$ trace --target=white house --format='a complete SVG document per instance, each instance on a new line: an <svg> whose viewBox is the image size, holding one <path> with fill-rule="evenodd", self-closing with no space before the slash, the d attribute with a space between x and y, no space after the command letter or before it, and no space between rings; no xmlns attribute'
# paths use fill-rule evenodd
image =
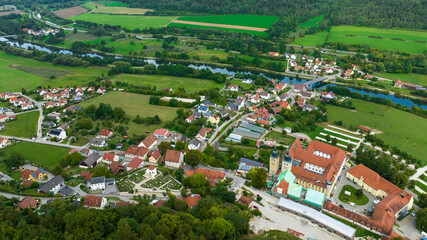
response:
<svg viewBox="0 0 427 240"><path fill-rule="evenodd" d="M201 142L196 138L194 139L189 143L188 148L190 150L198 150L200 148Z"/></svg>
<svg viewBox="0 0 427 240"><path fill-rule="evenodd" d="M252 84L253 82L253 80L248 78L249 79L242 80L242 83L248 84Z"/></svg>
<svg viewBox="0 0 427 240"><path fill-rule="evenodd" d="M167 139L170 135L170 133L168 129L166 129L160 128L162 129L158 129L153 132L154 136L159 139Z"/></svg>
<svg viewBox="0 0 427 240"><path fill-rule="evenodd" d="M62 176L58 175L56 176L44 184L40 186L39 191L39 192L43 193L47 193L52 192L55 194L60 190L64 183L64 179Z"/></svg>
<svg viewBox="0 0 427 240"><path fill-rule="evenodd" d="M150 165L147 169L146 174L150 176L152 178L154 178L157 174L157 169L154 165Z"/></svg>
<svg viewBox="0 0 427 240"><path fill-rule="evenodd" d="M261 98L266 99L270 99L271 97L270 93L269 93L265 91L261 93L260 96Z"/></svg>
<svg viewBox="0 0 427 240"><path fill-rule="evenodd" d="M66 133L67 132L60 128L56 128L58 129L51 129L47 134L50 138L54 138L55 137L60 140L62 140L66 138L67 137Z"/></svg>
<svg viewBox="0 0 427 240"><path fill-rule="evenodd" d="M9 139L0 137L0 148L3 148L11 143L11 141Z"/></svg>
<svg viewBox="0 0 427 240"><path fill-rule="evenodd" d="M167 150L167 151L163 158L166 167L177 168L178 168L183 165L184 159L184 154L181 152L173 150Z"/></svg>
<svg viewBox="0 0 427 240"><path fill-rule="evenodd" d="M103 162L101 163L112 164L110 163L115 162L119 161L119 157L116 154L112 153L104 153L103 157L98 159L97 163Z"/></svg>
<svg viewBox="0 0 427 240"><path fill-rule="evenodd" d="M91 179L91 180L87 185L88 189L92 191L101 191L105 189L107 185L115 185L115 180L114 178L110 178L106 179L105 176L100 176L102 177L96 177Z"/></svg>
<svg viewBox="0 0 427 240"><path fill-rule="evenodd" d="M228 88L229 91L237 92L239 89L238 85L229 85Z"/></svg>
<svg viewBox="0 0 427 240"><path fill-rule="evenodd" d="M147 148L151 150L152 149L156 146L158 142L154 135L155 134L151 134L143 140L138 146L139 147L143 147Z"/></svg>

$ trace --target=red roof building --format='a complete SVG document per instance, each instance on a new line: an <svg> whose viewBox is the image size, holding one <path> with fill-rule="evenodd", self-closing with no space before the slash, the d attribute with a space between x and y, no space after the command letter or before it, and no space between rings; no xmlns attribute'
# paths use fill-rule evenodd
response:
<svg viewBox="0 0 427 240"><path fill-rule="evenodd" d="M100 136L105 138L109 138L112 137L113 133L112 132L105 129L103 129L97 134Z"/></svg>
<svg viewBox="0 0 427 240"><path fill-rule="evenodd" d="M137 157L143 159L145 159L149 150L147 148L143 147L139 147L135 145L131 145L127 151L126 150L125 156L130 158L134 158Z"/></svg>
<svg viewBox="0 0 427 240"><path fill-rule="evenodd" d="M105 198L99 196L87 195L86 196L83 204L85 207L96 208L103 208L106 204L107 202Z"/></svg>
<svg viewBox="0 0 427 240"><path fill-rule="evenodd" d="M136 169L141 167L143 163L143 159L136 157L132 159L127 166L127 170L130 171L132 171Z"/></svg>
<svg viewBox="0 0 427 240"><path fill-rule="evenodd" d="M250 206L251 202L252 204L252 199L243 195L239 198L238 203L242 204L246 206Z"/></svg>
<svg viewBox="0 0 427 240"><path fill-rule="evenodd" d="M118 162L112 162L109 166L110 169L113 174L116 175L119 173L124 171L124 167Z"/></svg>
<svg viewBox="0 0 427 240"><path fill-rule="evenodd" d="M158 129L153 132L154 136L157 138L162 138L164 139L169 137L170 135L170 133L168 129L160 128L162 129Z"/></svg>
<svg viewBox="0 0 427 240"><path fill-rule="evenodd" d="M151 134L145 138L138 146L139 147L144 147L150 149L154 147L157 143L157 139L155 138L154 134Z"/></svg>
<svg viewBox="0 0 427 240"><path fill-rule="evenodd" d="M191 194L191 195L187 197L184 199L187 203L190 208L192 208L197 205L198 201L202 199L200 195L198 194Z"/></svg>
<svg viewBox="0 0 427 240"><path fill-rule="evenodd" d="M199 168L198 168L193 172L196 173L201 173L206 176L207 180L209 181L211 186L215 186L217 181L221 181L225 180L225 176L226 174L222 172L214 170Z"/></svg>
<svg viewBox="0 0 427 240"><path fill-rule="evenodd" d="M35 208L37 206L38 202L38 201L33 198L29 196L28 196L26 197L22 200L22 201L17 204L17 208L21 210L28 208Z"/></svg>
<svg viewBox="0 0 427 240"><path fill-rule="evenodd" d="M93 175L93 173L82 171L80 174L80 176L87 180L91 180Z"/></svg>

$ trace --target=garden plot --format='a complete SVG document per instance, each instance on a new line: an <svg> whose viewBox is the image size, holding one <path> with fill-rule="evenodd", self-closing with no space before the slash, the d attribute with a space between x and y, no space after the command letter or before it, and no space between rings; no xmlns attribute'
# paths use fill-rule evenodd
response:
<svg viewBox="0 0 427 240"><path fill-rule="evenodd" d="M145 172L146 174L146 170L142 170L138 171L132 174L129 178L129 180L137 184L142 182L142 181L146 179Z"/></svg>
<svg viewBox="0 0 427 240"><path fill-rule="evenodd" d="M328 142L326 139L329 137L331 140L335 138L337 140L337 144L336 145L343 148L347 148L350 144L354 147L358 145L362 139L361 136L358 136L359 133L355 132L352 132L348 130L329 125L328 127L323 129L324 130L318 134L320 135L315 137L316 139L324 142Z"/></svg>
<svg viewBox="0 0 427 240"><path fill-rule="evenodd" d="M119 180L116 184L120 192L132 192L133 190L134 184L128 180L126 179L121 179L123 180Z"/></svg>
<svg viewBox="0 0 427 240"><path fill-rule="evenodd" d="M170 176L169 175L165 175L162 173L160 174L155 177L155 178L147 180L142 184L141 185L142 188L155 189L164 189L168 188L169 189L178 190L181 188L182 184L177 181Z"/></svg>

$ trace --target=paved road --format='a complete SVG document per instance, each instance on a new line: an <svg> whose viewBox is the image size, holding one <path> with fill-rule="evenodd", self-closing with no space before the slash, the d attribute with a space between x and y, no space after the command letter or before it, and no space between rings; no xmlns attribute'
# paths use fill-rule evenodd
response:
<svg viewBox="0 0 427 240"><path fill-rule="evenodd" d="M363 56L368 56L368 54L364 53L351 52L347 51L336 50L324 48L319 49L322 51L325 51L331 54L334 53L340 53L353 55L360 54L365 55ZM302 47L308 49L317 49L317 47L302 46L300 45L287 44L287 46L298 47Z"/></svg>
<svg viewBox="0 0 427 240"><path fill-rule="evenodd" d="M208 142L208 143L212 145L220 139L221 139L222 136L227 133L230 128L234 126L237 126L237 122L243 118L247 116L246 115L242 116L242 118L236 121L233 121L239 116L240 112L237 113L237 114L228 121L224 122L211 137ZM221 131L221 129L227 125L230 121L233 122L233 123L228 126L218 137L216 137L217 133Z"/></svg>

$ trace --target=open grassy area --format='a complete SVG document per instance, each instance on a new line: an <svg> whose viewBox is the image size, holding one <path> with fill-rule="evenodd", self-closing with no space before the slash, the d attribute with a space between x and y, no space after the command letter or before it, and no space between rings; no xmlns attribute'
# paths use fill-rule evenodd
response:
<svg viewBox="0 0 427 240"><path fill-rule="evenodd" d="M152 131L163 126L165 122L172 120L176 115L176 111L180 108L174 108L165 106L161 106L153 105L149 104L149 95L145 95L122 92L114 91L106 94L102 96L91 99L78 105L85 107L93 104L97 106L101 103L109 104L113 107L121 107L132 120L138 115L142 117L153 117L156 115L158 115L162 121L162 124L156 125L151 125L147 126L144 124L137 124L130 120L128 127L129 127L130 134L142 134L148 131Z"/></svg>
<svg viewBox="0 0 427 240"><path fill-rule="evenodd" d="M415 41L425 41L427 38L427 31L412 31L392 29L383 29L363 27L345 26L333 26L330 32L330 42L343 42L347 44L368 44L370 47L385 50L390 49L392 50L410 53L421 53L427 49L427 43L417 42ZM397 40L393 40L393 38L406 40L405 41ZM377 37L382 37L380 38L372 38L372 36Z"/></svg>
<svg viewBox="0 0 427 240"><path fill-rule="evenodd" d="M142 29L153 27L154 28L159 28L165 26L176 17L170 16L148 16L120 15L98 14L92 14L88 13L86 14L79 15L71 18L71 20L82 20L86 21L93 22L100 24L119 25L125 28L129 29L133 29L137 28Z"/></svg>
<svg viewBox="0 0 427 240"><path fill-rule="evenodd" d="M148 11L153 11L148 9L134 8L129 8L127 4L119 2L104 1L100 1L98 2L88 2L82 5L84 7L91 10L92 13L97 13L118 14L126 14L139 15L143 15Z"/></svg>
<svg viewBox="0 0 427 240"><path fill-rule="evenodd" d="M425 192L427 192L427 186L419 181L416 181L415 185L419 187L419 188Z"/></svg>
<svg viewBox="0 0 427 240"><path fill-rule="evenodd" d="M348 185L344 185L346 186L343 186L341 191L339 195L339 200L345 202L352 202L356 204L357 205L364 205L368 203L369 201L368 197L367 196L363 194L361 197L357 197L356 195L356 191L357 189L352 186ZM351 193L351 195L350 196L346 195L345 196L345 191L347 191Z"/></svg>
<svg viewBox="0 0 427 240"><path fill-rule="evenodd" d="M31 162L36 163L41 166L49 169L53 169L59 162L59 160L67 156L68 152L72 149L60 147L48 145L29 142L21 142L17 144L9 147L4 150L5 156L6 158L10 154L14 152L18 152L22 154L25 158L27 160Z"/></svg>
<svg viewBox="0 0 427 240"><path fill-rule="evenodd" d="M427 147L427 138L424 136L427 131L427 121L426 119L413 114L390 107L369 102L353 99L353 104L356 108L356 111L345 108L329 105L327 107L328 112L327 113L329 121L332 122L341 120L345 126L355 126L364 125L383 132L377 136L382 139L391 146L395 146L413 155L427 163L427 160L425 156L425 150Z"/></svg>
<svg viewBox="0 0 427 240"><path fill-rule="evenodd" d="M412 73L404 74L406 73L376 73L375 76L381 77L393 80L401 80L401 81L410 83L424 85L422 86L427 85L427 75Z"/></svg>
<svg viewBox="0 0 427 240"><path fill-rule="evenodd" d="M187 24L177 23L170 23L169 26L181 27L194 28L214 29L219 30L226 31L230 31L237 32L246 33L254 35L264 36L268 36L268 33L264 32L253 31L240 29L234 29L217 27L209 26L204 26Z"/></svg>
<svg viewBox="0 0 427 240"><path fill-rule="evenodd" d="M272 26L280 17L271 16L249 15L215 15L213 16L189 16L179 17L178 20L186 21L201 22L206 23L223 24L241 26L255 27L264 28L268 28Z"/></svg>
<svg viewBox="0 0 427 240"><path fill-rule="evenodd" d="M285 134L274 131L270 131L265 137L266 138L271 139L283 144L288 145L292 143L295 139L294 137L289 136Z"/></svg>
<svg viewBox="0 0 427 240"><path fill-rule="evenodd" d="M41 62L26 58L12 55L4 52L0 52L0 92L7 91L21 91L22 87L27 90L31 90L41 85L46 87L51 86L63 87L67 86L84 85L91 81L95 80L97 76L101 76L102 73L107 73L107 68L91 67L78 67L56 66L49 63ZM51 79L41 76L52 76L50 75L59 76L55 79Z"/></svg>
<svg viewBox="0 0 427 240"><path fill-rule="evenodd" d="M183 88L187 91L193 92L213 88L217 88L222 89L223 85L212 80L201 79L180 77L169 76L159 75L138 75L120 74L112 79L113 83L118 81L123 82L137 86L155 86L161 89L169 87L175 90L179 88Z"/></svg>
<svg viewBox="0 0 427 240"><path fill-rule="evenodd" d="M328 34L328 33L325 29L325 31L310 35L305 35L305 36L301 38L297 38L293 43L294 44L304 46L313 46L315 47L323 44L325 41Z"/></svg>
<svg viewBox="0 0 427 240"><path fill-rule="evenodd" d="M37 135L37 124L39 116L39 111L32 111L34 112L25 113L17 115L17 116L16 120L6 123L5 124L5 128L1 130L0 131L0 135L12 136L17 137L30 138Z"/></svg>
<svg viewBox="0 0 427 240"><path fill-rule="evenodd" d="M316 24L320 22L322 19L323 21L323 19L325 15L320 15L316 17L308 20L298 25L298 27L306 28L310 28L316 26Z"/></svg>

